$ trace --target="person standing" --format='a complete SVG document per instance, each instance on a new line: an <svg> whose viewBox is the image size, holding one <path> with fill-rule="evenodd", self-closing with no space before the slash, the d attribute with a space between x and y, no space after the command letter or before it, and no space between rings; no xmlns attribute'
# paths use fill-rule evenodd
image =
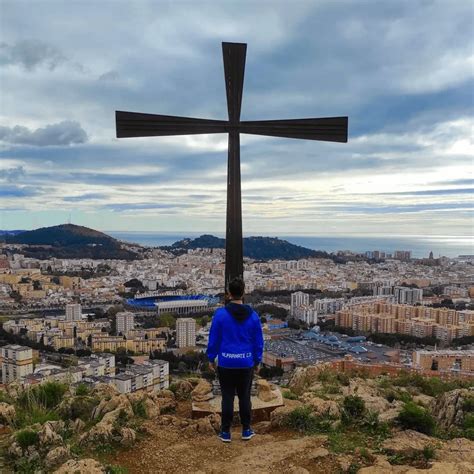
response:
<svg viewBox="0 0 474 474"><path fill-rule="evenodd" d="M230 430L234 412L234 397L236 392L239 400L239 411L242 428L242 440L250 440L255 434L251 428L251 388L254 372L258 373L263 353L263 336L261 323L258 314L248 305L243 304L243 297L245 289L244 281L240 278L234 278L229 283L228 292L230 296L230 302L223 307L216 310L213 317L208 342L207 353L211 369L217 372L222 394L222 407L221 430L219 437L223 442L231 442ZM215 361L217 357L217 368Z"/></svg>

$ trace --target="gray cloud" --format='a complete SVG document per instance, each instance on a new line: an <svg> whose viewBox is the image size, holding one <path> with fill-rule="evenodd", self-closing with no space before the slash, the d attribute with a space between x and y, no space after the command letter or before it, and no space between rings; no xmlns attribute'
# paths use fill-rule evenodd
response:
<svg viewBox="0 0 474 474"><path fill-rule="evenodd" d="M7 65L20 65L29 71L33 70L37 67L44 66L50 70L54 70L59 65L67 61L67 58L62 54L60 50L53 46L38 40L22 40L13 44L3 43L0 44L0 64Z"/></svg>
<svg viewBox="0 0 474 474"><path fill-rule="evenodd" d="M0 140L10 144L40 146L61 146L85 143L88 139L87 133L82 128L78 122L66 120L55 124L47 125L46 127L33 130L23 126L8 127L4 126L0 126Z"/></svg>
<svg viewBox="0 0 474 474"><path fill-rule="evenodd" d="M4 179L8 182L13 182L19 180L20 178L25 176L25 170L23 166L19 166L17 167L0 170L0 179Z"/></svg>

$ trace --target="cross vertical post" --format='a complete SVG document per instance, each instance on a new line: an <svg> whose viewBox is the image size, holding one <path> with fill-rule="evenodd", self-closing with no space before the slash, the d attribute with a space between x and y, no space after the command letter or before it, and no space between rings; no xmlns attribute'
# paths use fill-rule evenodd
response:
<svg viewBox="0 0 474 474"><path fill-rule="evenodd" d="M227 291L229 281L236 277L243 277L243 239L242 224L241 191L240 148L240 136L238 128L240 120L246 53L246 44L232 43L222 43L226 91L229 122L227 196L226 237L225 282L225 291Z"/></svg>
<svg viewBox="0 0 474 474"><path fill-rule="evenodd" d="M225 292L229 282L233 277L243 277L243 248L240 157L240 133L265 136L315 140L346 143L348 136L348 116L278 120L240 121L247 44L241 43L223 43L222 45L228 114L229 120L220 120L116 111L116 138L225 133L229 134L228 145L227 209L226 226Z"/></svg>

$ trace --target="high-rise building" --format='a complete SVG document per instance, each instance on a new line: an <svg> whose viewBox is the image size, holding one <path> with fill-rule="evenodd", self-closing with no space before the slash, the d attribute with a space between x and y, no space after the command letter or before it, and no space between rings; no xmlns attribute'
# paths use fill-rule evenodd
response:
<svg viewBox="0 0 474 474"><path fill-rule="evenodd" d="M116 315L116 328L117 334L121 334L126 335L130 331L134 329L134 314L130 312L118 312Z"/></svg>
<svg viewBox="0 0 474 474"><path fill-rule="evenodd" d="M421 303L423 298L423 289L404 287L394 287L394 294L396 303L413 305L417 303Z"/></svg>
<svg viewBox="0 0 474 474"><path fill-rule="evenodd" d="M393 258L397 260L407 261L411 259L411 251L401 250L396 250L394 253Z"/></svg>
<svg viewBox="0 0 474 474"><path fill-rule="evenodd" d="M82 319L82 309L81 304L76 303L74 304L67 304L66 307L66 320L69 321L81 321Z"/></svg>
<svg viewBox="0 0 474 474"><path fill-rule="evenodd" d="M2 359L2 382L5 384L20 380L26 376L33 373L33 356L31 347L16 345L7 345L0 348L0 352Z"/></svg>
<svg viewBox="0 0 474 474"><path fill-rule="evenodd" d="M187 347L194 347L196 344L196 321L192 318L178 318L176 322L176 344L178 348Z"/></svg>
<svg viewBox="0 0 474 474"><path fill-rule="evenodd" d="M300 306L309 306L309 294L302 292L296 292L291 294L291 298L290 315L294 317L295 317L295 313L296 309Z"/></svg>

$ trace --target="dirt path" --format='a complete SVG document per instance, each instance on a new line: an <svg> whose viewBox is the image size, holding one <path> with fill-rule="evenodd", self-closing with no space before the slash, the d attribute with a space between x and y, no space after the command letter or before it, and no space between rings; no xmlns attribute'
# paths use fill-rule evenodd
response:
<svg viewBox="0 0 474 474"><path fill-rule="evenodd" d="M256 435L251 441L241 441L239 429L232 431L233 441L227 444L221 442L215 435L183 435L183 430L173 426L159 426L147 421L148 436L136 444L132 449L120 452L108 461L112 464L116 464L127 468L130 474L160 473L167 474L195 473L199 474L270 473L274 474L305 473L338 473L338 462L322 446L324 439L316 437L297 437L294 433L279 431L269 434Z"/></svg>

